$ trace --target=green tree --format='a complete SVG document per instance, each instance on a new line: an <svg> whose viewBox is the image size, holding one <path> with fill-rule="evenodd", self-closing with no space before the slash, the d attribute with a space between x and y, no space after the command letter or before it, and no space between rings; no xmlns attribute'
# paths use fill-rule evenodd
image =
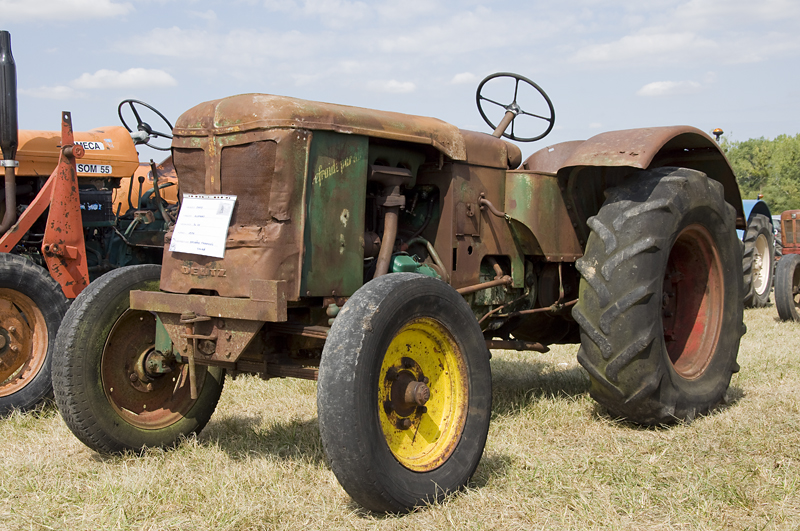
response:
<svg viewBox="0 0 800 531"><path fill-rule="evenodd" d="M773 140L763 138L751 139L744 141L733 141L723 140L720 144L731 164L740 187L743 198L755 199L759 193L764 194L764 199L775 214L790 209L800 209L800 134L794 136L780 135Z"/></svg>

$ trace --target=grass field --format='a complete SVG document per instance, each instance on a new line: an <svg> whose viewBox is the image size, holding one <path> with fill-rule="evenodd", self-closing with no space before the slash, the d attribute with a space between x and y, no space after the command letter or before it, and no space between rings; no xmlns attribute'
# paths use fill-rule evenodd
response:
<svg viewBox="0 0 800 531"><path fill-rule="evenodd" d="M576 346L555 348L545 355L496 352L492 363L494 387L493 416L486 451L469 488L442 503L402 516L366 514L349 499L326 464L317 428L314 382L286 380L262 381L248 376L228 381L217 411L205 431L171 451L151 450L140 456L104 457L86 448L70 433L53 407L0 420L0 529L139 530L194 529L594 529L791 529L800 527L800 324L778 322L774 307L745 311L747 328L739 354L741 372L734 376L725 407L690 424L646 430L610 419L587 395L588 378L575 361Z"/></svg>

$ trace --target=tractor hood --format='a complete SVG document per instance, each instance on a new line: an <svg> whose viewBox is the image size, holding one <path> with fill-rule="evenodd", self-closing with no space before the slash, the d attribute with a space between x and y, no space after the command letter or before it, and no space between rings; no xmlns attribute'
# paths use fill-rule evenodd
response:
<svg viewBox="0 0 800 531"><path fill-rule="evenodd" d="M281 96L261 94L244 94L202 103L183 113L176 124L173 132L175 136L213 136L242 133L255 130L276 129L293 129L322 130L361 135L413 143L431 145L452 159L462 161L467 159L466 141L458 128L439 119L325 103L316 102Z"/></svg>

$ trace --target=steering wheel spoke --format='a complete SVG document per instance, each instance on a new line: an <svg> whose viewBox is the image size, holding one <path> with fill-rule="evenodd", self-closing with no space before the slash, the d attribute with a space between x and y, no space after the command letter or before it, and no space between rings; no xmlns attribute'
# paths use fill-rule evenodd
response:
<svg viewBox="0 0 800 531"><path fill-rule="evenodd" d="M483 96L479 96L481 100L484 100L501 107L506 110L510 105L506 105L493 100L485 97Z"/></svg>
<svg viewBox="0 0 800 531"><path fill-rule="evenodd" d="M533 113L529 113L521 110L519 114L521 114L546 121L551 122L555 119L552 117L546 117L538 115Z"/></svg>
<svg viewBox="0 0 800 531"><path fill-rule="evenodd" d="M511 73L496 73L487 77L479 84L476 94L476 100L479 112L484 120L494 131L495 136L501 136L515 141L528 142L538 140L545 137L553 128L555 121L555 112L551 101L545 92L534 82L520 75ZM513 101L507 106L483 95L482 91L487 82L499 78L511 78L515 80ZM549 117L544 116L524 111L517 100L520 94L520 82L528 85L535 89L544 99L549 109ZM518 137L515 132L515 122L519 115L523 115L546 121L548 125L544 132L534 137ZM510 133L498 129L498 125L494 124L487 116L482 105L483 100L501 107L507 112L514 115L510 123Z"/></svg>

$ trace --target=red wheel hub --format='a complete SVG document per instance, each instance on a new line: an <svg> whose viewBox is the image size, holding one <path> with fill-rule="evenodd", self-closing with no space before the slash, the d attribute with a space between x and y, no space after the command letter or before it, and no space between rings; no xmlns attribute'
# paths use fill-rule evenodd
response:
<svg viewBox="0 0 800 531"><path fill-rule="evenodd" d="M703 374L712 358L717 346L722 324L722 308L725 302L723 273L718 251L708 230L701 225L693 224L681 231L669 255L662 293L662 319L666 346L669 357L676 372L685 379L695 379Z"/></svg>

